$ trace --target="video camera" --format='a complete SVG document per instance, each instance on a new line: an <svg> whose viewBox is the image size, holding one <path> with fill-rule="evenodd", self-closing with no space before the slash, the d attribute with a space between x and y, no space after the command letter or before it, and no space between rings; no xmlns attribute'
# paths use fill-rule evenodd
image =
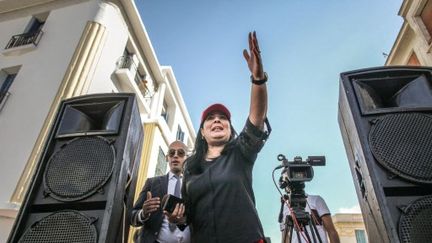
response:
<svg viewBox="0 0 432 243"><path fill-rule="evenodd" d="M284 169L281 174L280 180L279 181L279 185L282 190L292 183L312 181L314 175L312 166L325 166L325 156L310 156L303 162L302 157L298 156L294 157L294 161L288 161L284 155L279 154L277 158L283 164L277 167L281 168L285 168Z"/></svg>
<svg viewBox="0 0 432 243"><path fill-rule="evenodd" d="M283 163L275 169L284 168L282 172L279 181L279 187L284 190L289 194L284 197L294 209L298 215L304 214L304 209L306 205L306 195L304 190L305 186L304 182L311 181L314 175L312 166L325 166L325 156L310 156L303 162L302 157L298 156L294 157L294 161L288 161L284 155L280 154L276 158ZM299 215L298 218L302 218Z"/></svg>
<svg viewBox="0 0 432 243"><path fill-rule="evenodd" d="M311 224L310 214L304 210L307 203L307 197L304 188L306 187L304 182L311 181L313 178L314 174L312 166L325 166L325 156L309 156L304 162L300 156L295 156L293 161L288 161L284 155L280 154L276 158L283 163L275 168L275 170L283 168L279 182L279 187L288 193L282 196L281 207L279 215L279 222L282 222L284 204L288 201L288 206L290 207L291 213L286 216L285 223L286 229L292 229L286 231L285 238L289 233L291 239L292 230L294 226L294 219L298 225L303 226ZM297 235L299 229L296 227ZM316 230L314 234L317 234Z"/></svg>

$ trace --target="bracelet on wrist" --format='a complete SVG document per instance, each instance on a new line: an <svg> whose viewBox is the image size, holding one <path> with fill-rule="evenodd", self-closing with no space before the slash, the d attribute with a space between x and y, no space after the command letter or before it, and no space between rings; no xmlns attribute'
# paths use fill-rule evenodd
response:
<svg viewBox="0 0 432 243"><path fill-rule="evenodd" d="M261 85L267 82L268 78L268 76L266 72L264 72L264 78L259 80L255 80L252 74L251 77L251 82L256 85Z"/></svg>

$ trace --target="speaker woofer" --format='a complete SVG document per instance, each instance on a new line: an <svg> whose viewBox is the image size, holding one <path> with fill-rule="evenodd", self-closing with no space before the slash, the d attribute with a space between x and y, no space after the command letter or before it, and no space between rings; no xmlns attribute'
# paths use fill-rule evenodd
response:
<svg viewBox="0 0 432 243"><path fill-rule="evenodd" d="M380 164L396 175L413 182L432 184L432 116L420 113L401 113L397 114L388 115L376 120L372 126L369 135L369 142L373 155Z"/></svg>
<svg viewBox="0 0 432 243"><path fill-rule="evenodd" d="M418 243L429 242L432 238L432 196L426 196L415 201L404 209L399 222L399 235L401 242L412 243Z"/></svg>
<svg viewBox="0 0 432 243"><path fill-rule="evenodd" d="M46 193L50 196L61 201L76 201L90 196L100 189L108 180L113 172L115 157L115 151L113 145L107 140L101 137L86 137L75 139L66 144L51 157L47 164L47 168L44 173L44 184Z"/></svg>
<svg viewBox="0 0 432 243"><path fill-rule="evenodd" d="M97 241L97 232L96 228L93 224L95 220L91 219L76 211L70 210L65 210L54 213L43 218L39 221L35 223L25 231L19 242L22 243L70 243L93 243Z"/></svg>

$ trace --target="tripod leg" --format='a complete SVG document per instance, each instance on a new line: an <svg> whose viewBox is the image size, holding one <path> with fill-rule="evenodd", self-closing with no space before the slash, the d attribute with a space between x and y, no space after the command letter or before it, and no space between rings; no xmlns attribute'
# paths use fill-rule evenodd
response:
<svg viewBox="0 0 432 243"><path fill-rule="evenodd" d="M317 242L317 234L320 234L314 229L316 229L313 224L312 227L310 224L310 229L313 240L313 242ZM322 243L321 240L320 243Z"/></svg>
<svg viewBox="0 0 432 243"><path fill-rule="evenodd" d="M288 230L287 226L285 226L284 230L282 232L282 241L280 242L285 243L287 243L287 240L286 242L287 238L289 228Z"/></svg>
<svg viewBox="0 0 432 243"><path fill-rule="evenodd" d="M287 243L291 243L292 242L293 228L294 227L291 227L289 233L290 234L289 237L289 242Z"/></svg>
<svg viewBox="0 0 432 243"><path fill-rule="evenodd" d="M284 236L283 243L291 243L292 241L292 237L293 227L289 226L285 229L285 230Z"/></svg>
<svg viewBox="0 0 432 243"><path fill-rule="evenodd" d="M307 239L308 242L311 243L312 243L311 239L308 232L306 225L304 228L305 235Z"/></svg>
<svg viewBox="0 0 432 243"><path fill-rule="evenodd" d="M316 226L316 224L314 220L311 220L312 222L313 231L316 232L316 233L318 240L319 243L322 243L322 240L318 230Z"/></svg>
<svg viewBox="0 0 432 243"><path fill-rule="evenodd" d="M300 243L301 242L300 229L298 230L296 230L297 236L297 242L294 243Z"/></svg>

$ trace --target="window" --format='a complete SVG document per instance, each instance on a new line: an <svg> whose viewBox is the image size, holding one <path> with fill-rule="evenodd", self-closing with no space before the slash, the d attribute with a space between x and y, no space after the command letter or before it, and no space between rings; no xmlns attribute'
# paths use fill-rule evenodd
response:
<svg viewBox="0 0 432 243"><path fill-rule="evenodd" d="M162 149L162 148L159 147L159 151L157 163L156 167L155 176L165 175L167 168L167 164L165 156L165 154Z"/></svg>
<svg viewBox="0 0 432 243"><path fill-rule="evenodd" d="M126 56L131 56L134 54L132 52L127 49L129 48L125 48L123 54L123 56L128 57Z"/></svg>
<svg viewBox="0 0 432 243"><path fill-rule="evenodd" d="M366 239L365 232L364 230L355 230L355 234L356 240L357 243L367 243Z"/></svg>
<svg viewBox="0 0 432 243"><path fill-rule="evenodd" d="M12 83L16 76L16 74L7 74L4 80L2 80L0 88L0 104L3 104L3 100L9 95L9 92L8 91Z"/></svg>
<svg viewBox="0 0 432 243"><path fill-rule="evenodd" d="M126 48L125 47L123 54L123 55L120 59L120 60L118 64L118 68L123 69L123 68L131 70L134 69L136 69L136 66L133 60L133 56L134 54Z"/></svg>
<svg viewBox="0 0 432 243"><path fill-rule="evenodd" d="M182 130L180 125L179 125L177 130L176 139L176 140L180 140L180 141L184 142L184 132Z"/></svg>
<svg viewBox="0 0 432 243"><path fill-rule="evenodd" d="M142 74L141 71L137 70L135 77L135 81L139 89L145 98L149 93L149 90L148 90L146 78L146 74Z"/></svg>
<svg viewBox="0 0 432 243"><path fill-rule="evenodd" d="M39 19L35 17L32 17L31 21L30 21L25 30L24 33L29 34L29 35L37 32L41 30L45 22L45 20Z"/></svg>
<svg viewBox="0 0 432 243"><path fill-rule="evenodd" d="M20 67L14 67L10 68L4 69L0 71L0 110L4 105L8 96L10 95L9 90L14 80L17 75L19 68Z"/></svg>
<svg viewBox="0 0 432 243"><path fill-rule="evenodd" d="M168 124L169 115L168 117L168 106L165 100L164 99L162 110L161 115Z"/></svg>
<svg viewBox="0 0 432 243"><path fill-rule="evenodd" d="M141 71L137 70L135 77L135 81L138 86L141 85L143 85L141 84L145 81L146 75L141 73Z"/></svg>
<svg viewBox="0 0 432 243"><path fill-rule="evenodd" d="M26 27L23 33L12 36L5 48L6 49L32 44L36 47L39 42L40 38L42 35L42 28L48 16L48 13L43 13L32 17L30 21Z"/></svg>
<svg viewBox="0 0 432 243"><path fill-rule="evenodd" d="M427 1L427 2L420 15L420 17L429 35L428 43L431 43L432 41L432 1Z"/></svg>

